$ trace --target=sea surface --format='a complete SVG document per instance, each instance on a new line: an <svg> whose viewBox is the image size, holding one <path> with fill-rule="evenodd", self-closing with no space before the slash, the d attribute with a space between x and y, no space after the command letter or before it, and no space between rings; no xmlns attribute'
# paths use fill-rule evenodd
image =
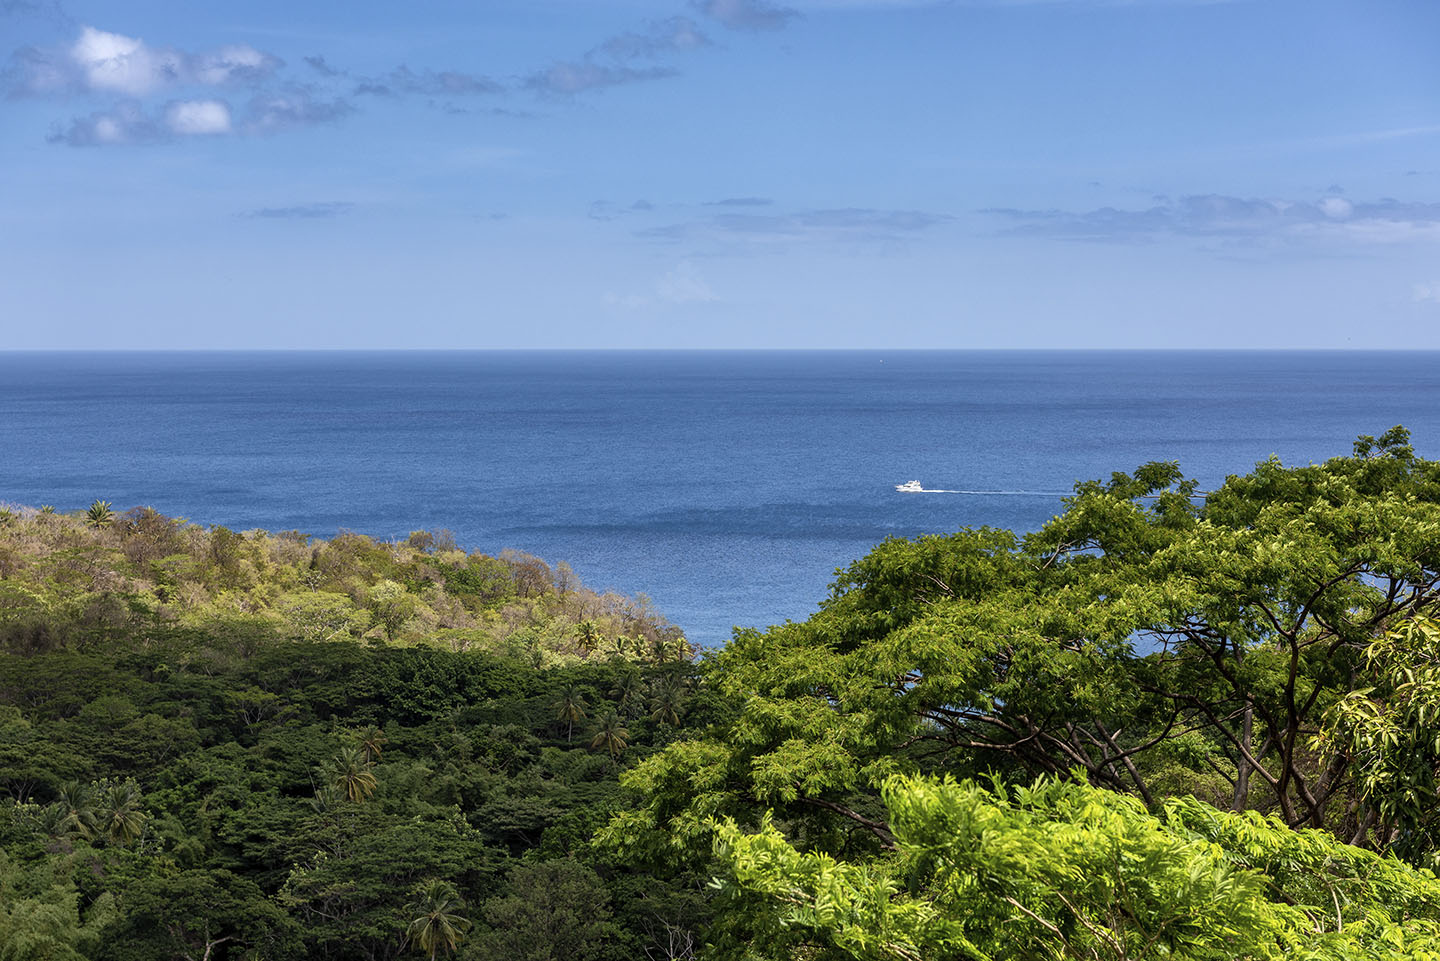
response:
<svg viewBox="0 0 1440 961"><path fill-rule="evenodd" d="M418 529L450 529L463 547L493 553L509 547L570 564L588 586L645 594L695 642L722 644L734 627L806 618L826 595L834 573L884 538L988 525L1031 531L1059 511L1073 483L1156 460L1175 460L1206 489L1274 454L1292 465L1348 453L1356 436L1405 424L1422 456L1440 457L1440 354L1392 352L510 352L0 353L0 502L78 510L98 498L235 529L300 530L327 538L343 528L390 540ZM898 494L894 485L910 480L956 493Z"/></svg>

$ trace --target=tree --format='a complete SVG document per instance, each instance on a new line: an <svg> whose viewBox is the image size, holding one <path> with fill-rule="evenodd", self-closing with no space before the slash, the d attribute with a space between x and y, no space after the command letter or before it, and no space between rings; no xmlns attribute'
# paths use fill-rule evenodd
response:
<svg viewBox="0 0 1440 961"><path fill-rule="evenodd" d="M1431 957L1440 949L1440 882L1395 860L1344 845L1321 831L1293 831L1277 819L1224 813L1191 799L1168 801L1160 815L1150 814L1136 799L1073 781L1044 780L1029 787L982 786L976 782L899 777L888 780L883 793L897 841L897 856L845 863L819 852L797 852L767 819L753 835L728 822L717 825L715 852L722 867L720 920L713 957L720 959L851 959L1012 961L1039 958L1121 961L1140 958L1209 959L1391 959Z"/></svg>
<svg viewBox="0 0 1440 961"><path fill-rule="evenodd" d="M471 926L470 921L456 913L462 906L458 894L450 883L433 879L419 885L407 910L416 916L407 929L407 937L434 960L438 953L450 954L456 951L462 938Z"/></svg>
<svg viewBox="0 0 1440 961"><path fill-rule="evenodd" d="M373 725L358 732L358 745L368 763L377 762L381 757L384 746L388 743L388 739L384 731L377 726Z"/></svg>
<svg viewBox="0 0 1440 961"><path fill-rule="evenodd" d="M1436 797L1440 775L1440 622L1419 616L1378 638L1366 649L1364 681L1370 685L1350 692L1331 707L1319 742L1329 758L1339 758L1355 770L1361 808L1356 814L1360 832L1372 829L1383 844L1411 862L1433 869L1440 865L1440 799Z"/></svg>
<svg viewBox="0 0 1440 961"><path fill-rule="evenodd" d="M368 605L374 622L382 627L387 640L393 641L396 634L403 625L414 616L419 606L418 599L408 593L403 585L385 578L370 589Z"/></svg>
<svg viewBox="0 0 1440 961"><path fill-rule="evenodd" d="M685 698L684 680L675 673L668 673L655 684L650 701L651 712L650 719L658 723L674 726L679 724Z"/></svg>
<svg viewBox="0 0 1440 961"><path fill-rule="evenodd" d="M1354 456L1288 469L1272 459L1203 497L1174 464L1155 464L1078 485L1064 512L1031 536L988 529L884 542L840 574L830 597L809 621L742 633L713 659L715 683L737 708L734 719L699 742L677 743L637 765L623 780L648 797L644 812L620 815L609 837L652 854L683 839L702 858L707 820L721 813L752 821L766 808L818 844L854 850L864 834L877 850L895 844L877 790L892 773L1005 771L1008 776L1060 775L1079 768L1092 784L1135 794L1152 807L1167 794L1200 791L1229 809L1273 811L1289 825L1319 827L1377 848L1388 842L1357 813L1354 770L1341 753L1322 762L1310 743L1327 708L1346 694L1368 644L1391 625L1440 604L1440 464L1415 458L1403 429L1358 441Z"/></svg>
<svg viewBox="0 0 1440 961"><path fill-rule="evenodd" d="M644 683L639 671L632 666L620 673L610 691L610 695L615 701L618 713L627 718L633 719L642 712L644 700Z"/></svg>
<svg viewBox="0 0 1440 961"><path fill-rule="evenodd" d="M138 840L144 831L146 820L139 788L134 780L128 779L122 781L113 779L100 782L95 793L95 819L97 832L115 844L125 845Z"/></svg>
<svg viewBox="0 0 1440 961"><path fill-rule="evenodd" d="M110 526L114 517L110 502L98 499L86 510L86 522L90 527L98 529Z"/></svg>
<svg viewBox="0 0 1440 961"><path fill-rule="evenodd" d="M566 723L567 733L567 744L573 740L573 727L575 722L586 717L586 704L578 686L570 683L563 691L559 700L556 704L556 719Z"/></svg>
<svg viewBox="0 0 1440 961"><path fill-rule="evenodd" d="M599 727L590 744L592 750L603 748L607 751L613 761L618 758L619 753L628 745L629 731L623 726L623 722L615 712L611 711L601 719Z"/></svg>
<svg viewBox="0 0 1440 961"><path fill-rule="evenodd" d="M93 956L102 930L114 918L114 899L109 893L101 894L82 911L80 896L73 879L75 858L54 858L38 864L16 863L0 849L0 959L7 961L85 961Z"/></svg>
<svg viewBox="0 0 1440 961"><path fill-rule="evenodd" d="M507 894L486 902L482 911L491 928L485 939L488 956L516 961L595 961L611 931L609 898L603 883L594 871L572 860L554 860L514 867L507 876Z"/></svg>
<svg viewBox="0 0 1440 961"><path fill-rule="evenodd" d="M327 782L332 785L352 803L359 803L370 797L379 785L368 756L361 747L348 747L341 750L330 763Z"/></svg>
<svg viewBox="0 0 1440 961"><path fill-rule="evenodd" d="M205 961L226 956L239 956L241 949L248 949L258 957L287 957L299 947L297 925L253 883L228 871L185 870L173 875L153 873L140 877L127 890L121 900L122 918L108 933L99 956L107 961L180 958L186 961Z"/></svg>

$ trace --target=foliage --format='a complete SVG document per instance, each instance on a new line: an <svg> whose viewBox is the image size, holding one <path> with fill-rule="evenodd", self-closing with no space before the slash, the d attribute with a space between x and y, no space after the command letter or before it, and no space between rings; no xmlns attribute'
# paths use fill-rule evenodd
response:
<svg viewBox="0 0 1440 961"><path fill-rule="evenodd" d="M1402 428L1357 443L1355 455L1290 469L1271 459L1204 496L1171 464L1151 464L1103 482L1080 483L1061 514L1031 536L987 529L884 542L840 574L831 596L809 621L740 633L715 659L714 684L739 708L734 720L695 743L676 743L625 776L647 798L645 814L623 814L607 837L637 854L706 858L708 822L719 814L754 824L767 808L807 845L839 852L882 851L895 842L879 801L879 787L894 773L998 773L1017 781L1079 769L1093 785L1134 794L1155 809L1169 796L1194 792L1223 809L1274 813L1292 827L1319 827L1377 849L1390 845L1394 833L1358 805L1364 788L1344 752L1323 757L1311 744L1326 711L1346 697L1375 637L1440 602L1440 466L1416 457Z"/></svg>
<svg viewBox="0 0 1440 961"><path fill-rule="evenodd" d="M1030 535L987 529L886 541L842 571L820 612L805 622L747 631L697 665L683 636L647 603L586 590L568 569L522 553L464 553L444 531L387 544L345 531L330 540L196 525L143 508L95 517L15 508L0 513L0 958L395 959L406 953L484 959L950 959L1440 958L1440 894L1434 877L1440 711L1440 465L1417 457L1399 428L1357 442L1352 456L1290 469L1272 460L1206 494L1164 462L1077 486L1061 514Z"/></svg>
<svg viewBox="0 0 1440 961"><path fill-rule="evenodd" d="M1365 676L1372 685L1349 692L1331 707L1319 743L1332 756L1347 761L1355 771L1361 806L1357 816L1366 829L1375 824L1375 833L1387 839L1397 854L1434 869L1440 850L1440 800L1437 796L1437 776L1440 772L1440 624L1430 618L1415 618L1374 640L1365 651Z"/></svg>
<svg viewBox="0 0 1440 961"><path fill-rule="evenodd" d="M883 794L897 842L896 855L845 864L825 854L797 852L767 819L755 835L728 823L718 826L715 852L723 869L724 919L713 957L741 959L989 959L1071 958L1104 959L1416 958L1440 956L1440 881L1430 874L1346 845L1319 831L1293 831L1277 819L1222 813L1191 799L1171 801L1157 817L1134 799L1078 782L1047 780L1012 789L944 779L893 777Z"/></svg>

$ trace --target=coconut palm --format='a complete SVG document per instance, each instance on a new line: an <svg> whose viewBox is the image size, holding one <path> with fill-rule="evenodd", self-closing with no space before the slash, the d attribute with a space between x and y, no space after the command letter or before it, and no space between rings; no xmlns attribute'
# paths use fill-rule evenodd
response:
<svg viewBox="0 0 1440 961"><path fill-rule="evenodd" d="M378 761L382 754L384 745L389 742L383 730L373 725L359 733L359 746L368 762Z"/></svg>
<svg viewBox="0 0 1440 961"><path fill-rule="evenodd" d="M421 884L407 910L415 915L407 930L407 937L433 960L440 953L450 954L457 950L460 941L471 926L471 922L455 912L463 906L454 887L446 881L433 879Z"/></svg>
<svg viewBox="0 0 1440 961"><path fill-rule="evenodd" d="M619 713L626 718L635 718L643 707L644 697L644 685L640 672L632 668L620 675L610 692L611 697L615 700Z"/></svg>
<svg viewBox="0 0 1440 961"><path fill-rule="evenodd" d="M99 529L111 525L114 517L110 502L97 499L86 511L86 523L93 528Z"/></svg>
<svg viewBox="0 0 1440 961"><path fill-rule="evenodd" d="M575 628L575 633L583 652L588 655L594 652L603 637L598 627L593 620L586 619L578 623Z"/></svg>
<svg viewBox="0 0 1440 961"><path fill-rule="evenodd" d="M56 808L59 815L56 824L61 834L87 839L91 839L96 835L97 819L94 792L90 786L77 782L70 782L60 788L58 800L51 806Z"/></svg>
<svg viewBox="0 0 1440 961"><path fill-rule="evenodd" d="M97 799L97 825L99 832L115 843L123 845L138 839L143 832L146 816L141 807L141 795L137 784L132 780L102 782Z"/></svg>
<svg viewBox="0 0 1440 961"><path fill-rule="evenodd" d="M628 745L629 732L623 725L621 718L612 710L600 721L600 725L590 744L591 750L603 748L608 751L613 762L621 751Z"/></svg>
<svg viewBox="0 0 1440 961"><path fill-rule="evenodd" d="M678 725L684 700L684 683L678 676L672 674L663 678L655 687L650 700L651 713L649 719L663 724Z"/></svg>
<svg viewBox="0 0 1440 961"><path fill-rule="evenodd" d="M367 757L360 747L343 749L332 762L331 781L337 790L352 802L363 802L377 789L378 782Z"/></svg>
<svg viewBox="0 0 1440 961"><path fill-rule="evenodd" d="M586 718L586 705L578 687L572 683L566 687L556 705L557 712L556 719L567 723L567 743L571 743L573 739L573 730L574 722Z"/></svg>

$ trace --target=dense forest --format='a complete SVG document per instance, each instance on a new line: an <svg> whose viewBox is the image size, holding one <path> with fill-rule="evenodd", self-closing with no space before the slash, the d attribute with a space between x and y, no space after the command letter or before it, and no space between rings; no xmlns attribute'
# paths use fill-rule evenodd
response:
<svg viewBox="0 0 1440 961"><path fill-rule="evenodd" d="M1079 484L1059 515L1030 535L986 528L884 542L843 571L809 620L738 632L726 648L700 655L647 602L597 593L530 555L465 553L441 530L386 544L349 532L324 542L297 532L228 531L97 501L85 512L13 507L0 517L0 961L27 959L660 959L1031 959L1440 958L1440 623L1440 463L1420 459L1399 427L1322 464L1288 468L1272 459L1206 493L1167 462Z"/></svg>

